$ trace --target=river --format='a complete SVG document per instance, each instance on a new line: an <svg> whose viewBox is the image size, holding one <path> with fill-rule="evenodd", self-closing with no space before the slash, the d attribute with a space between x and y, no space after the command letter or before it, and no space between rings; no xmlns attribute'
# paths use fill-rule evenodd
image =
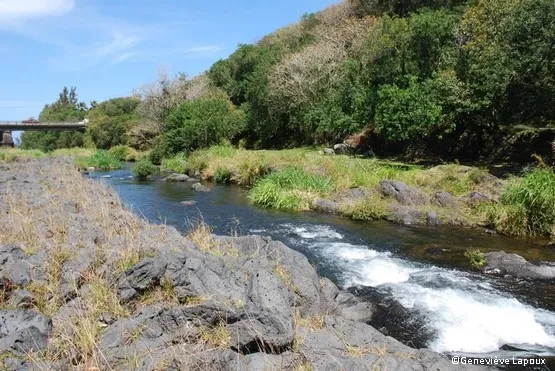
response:
<svg viewBox="0 0 555 371"><path fill-rule="evenodd" d="M191 190L190 184L168 183L161 181L139 182L131 178L129 170L120 170L107 173L92 173L91 178L101 179L114 188L123 200L133 211L154 223L167 223L186 233L191 224L201 219L214 228L215 234L261 234L270 236L305 254L321 275L329 278L341 287L380 305L371 325L411 346L452 354L512 356L519 355L550 357L551 364L555 355L555 287L551 283L480 275L472 271L463 252L470 248L486 251L501 250L518 253L533 261L555 262L555 251L537 242L490 235L479 229L406 227L384 222L358 222L336 216L318 213L287 213L254 207L248 203L245 190L235 186L208 185L212 192L204 193ZM100 178L108 174L112 178Z"/></svg>

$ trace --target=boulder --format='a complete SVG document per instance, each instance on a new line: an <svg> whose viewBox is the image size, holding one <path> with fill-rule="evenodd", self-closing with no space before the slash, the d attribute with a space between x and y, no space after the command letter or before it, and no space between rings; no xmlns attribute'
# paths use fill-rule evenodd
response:
<svg viewBox="0 0 555 371"><path fill-rule="evenodd" d="M122 302L128 302L139 294L143 292L147 289L155 285L159 284L160 280L166 269L167 264L165 260L160 258L148 258L141 261L124 273L124 275L119 280L117 288L118 294L122 300Z"/></svg>
<svg viewBox="0 0 555 371"><path fill-rule="evenodd" d="M428 212L426 218L427 224L430 226L438 226L442 224L442 222L437 214L438 213L431 211L433 212Z"/></svg>
<svg viewBox="0 0 555 371"><path fill-rule="evenodd" d="M340 210L340 205L336 202L329 200L321 198L317 198L312 204L312 208L315 210L323 212L330 213L334 214L339 212Z"/></svg>
<svg viewBox="0 0 555 371"><path fill-rule="evenodd" d="M192 189L198 192L209 192L210 190L209 188L205 186L200 183L195 183L191 185L191 187Z"/></svg>
<svg viewBox="0 0 555 371"><path fill-rule="evenodd" d="M434 197L434 201L441 206L446 207L453 206L455 203L455 199L451 193L449 192L444 191L440 191L435 193Z"/></svg>
<svg viewBox="0 0 555 371"><path fill-rule="evenodd" d="M469 204L473 206L483 203L488 203L493 201L487 196L479 192L475 191L473 191L464 197L464 200Z"/></svg>
<svg viewBox="0 0 555 371"><path fill-rule="evenodd" d="M0 285L4 286L7 285L11 285L20 286L29 284L31 281L31 273L32 265L26 261L27 256L22 249L15 245L0 245Z"/></svg>
<svg viewBox="0 0 555 371"><path fill-rule="evenodd" d="M387 217L388 220L395 223L405 225L414 225L425 224L427 221L427 215L423 212L413 208L409 206L398 205L390 208L390 211Z"/></svg>
<svg viewBox="0 0 555 371"><path fill-rule="evenodd" d="M374 313L374 305L371 303L365 302L361 302L349 307L341 308L340 313L342 317L352 320L362 322L368 322L371 320Z"/></svg>
<svg viewBox="0 0 555 371"><path fill-rule="evenodd" d="M439 354L424 350L417 350L406 346L392 338L384 335L377 330L370 326L338 316L326 316L324 320L325 328L319 331L312 331L306 330L302 331L297 335L303 340L299 345L300 353L304 355L307 363L311 365L311 369L318 370L397 370L401 371L418 370L479 370L486 369L482 366L473 366L459 365L455 368L450 359Z"/></svg>
<svg viewBox="0 0 555 371"><path fill-rule="evenodd" d="M330 148L326 148L323 150L323 154L326 155L334 155L335 153L334 149Z"/></svg>
<svg viewBox="0 0 555 371"><path fill-rule="evenodd" d="M507 274L518 277L545 280L550 280L555 279L555 265L536 265L529 262L521 256L513 253L507 253L503 251L498 251L485 254L486 265L483 270L485 273L502 274Z"/></svg>
<svg viewBox="0 0 555 371"><path fill-rule="evenodd" d="M6 351L21 354L27 354L32 351L39 351L45 348L52 330L52 323L51 319L34 310L24 309L18 309L14 310L0 310L0 353Z"/></svg>
<svg viewBox="0 0 555 371"><path fill-rule="evenodd" d="M428 203L429 199L427 195L423 192L415 187L409 186L402 182L390 180L382 180L379 185L379 189L380 193L386 196L395 198L397 201L403 205L422 205Z"/></svg>
<svg viewBox="0 0 555 371"><path fill-rule="evenodd" d="M189 181L190 177L188 175L184 174L182 174L174 173L170 175L163 179L163 181L170 182L185 182Z"/></svg>
<svg viewBox="0 0 555 371"><path fill-rule="evenodd" d="M339 155L344 154L348 154L351 150L351 148L347 145L343 143L339 143L341 144L335 144L333 147L334 153Z"/></svg>

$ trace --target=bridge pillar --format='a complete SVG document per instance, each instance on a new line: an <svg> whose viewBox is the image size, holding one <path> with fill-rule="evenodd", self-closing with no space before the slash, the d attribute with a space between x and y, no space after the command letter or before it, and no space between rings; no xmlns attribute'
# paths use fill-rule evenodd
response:
<svg viewBox="0 0 555 371"><path fill-rule="evenodd" d="M10 130L3 130L5 131L0 131L0 146L7 147L14 147L14 144L11 132Z"/></svg>

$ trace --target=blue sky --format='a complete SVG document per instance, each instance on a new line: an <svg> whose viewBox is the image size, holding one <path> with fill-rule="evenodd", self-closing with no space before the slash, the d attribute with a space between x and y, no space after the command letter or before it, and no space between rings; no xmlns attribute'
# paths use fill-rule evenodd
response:
<svg viewBox="0 0 555 371"><path fill-rule="evenodd" d="M38 115L44 104L54 101L64 85L77 87L80 100L88 102L94 100L100 101L114 97L128 95L135 89L154 80L159 70L163 69L173 74L179 72L195 75L205 71L214 62L229 55L241 43L252 43L271 31L296 21L305 13L318 11L339 0L76 0L0 0L0 120L19 120Z"/></svg>

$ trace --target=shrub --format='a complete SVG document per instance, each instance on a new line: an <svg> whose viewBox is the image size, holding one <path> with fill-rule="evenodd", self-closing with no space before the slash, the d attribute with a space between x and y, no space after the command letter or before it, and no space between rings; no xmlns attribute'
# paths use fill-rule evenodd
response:
<svg viewBox="0 0 555 371"><path fill-rule="evenodd" d="M157 167L148 160L144 159L139 161L132 167L132 174L137 178L141 180L144 180L156 172L157 168Z"/></svg>
<svg viewBox="0 0 555 371"><path fill-rule="evenodd" d="M294 167L289 167L271 174L257 182L254 187L249 193L249 198L252 202L261 206L291 211L302 210L307 210L314 198L328 193L332 191L332 187L330 179L319 175L309 174L302 169Z"/></svg>
<svg viewBox="0 0 555 371"><path fill-rule="evenodd" d="M500 201L504 208L497 209L509 213L508 218L511 223L515 223L515 216L519 216L518 220L523 224L522 228L526 228L531 235L550 235L555 224L555 174L552 169L544 168L537 168L526 174L523 178L515 179L504 191L501 196ZM499 223L500 215L498 211L497 216L497 223Z"/></svg>
<svg viewBox="0 0 555 371"><path fill-rule="evenodd" d="M472 267L476 269L480 269L486 264L485 255L484 253L479 250L467 250L464 255L468 258Z"/></svg>
<svg viewBox="0 0 555 371"><path fill-rule="evenodd" d="M214 175L214 179L216 183L220 183L225 184L229 183L231 179L232 173L229 169L218 167L215 172Z"/></svg>
<svg viewBox="0 0 555 371"><path fill-rule="evenodd" d="M186 102L176 109L172 111L165 125L163 138L167 147L168 153L189 152L228 140L232 139L243 130L245 121L244 113L240 110L236 109L229 100L221 98L205 98Z"/></svg>
<svg viewBox="0 0 555 371"><path fill-rule="evenodd" d="M158 165L160 165L167 152L166 149L165 145L163 141L163 140L158 139L149 154L149 158L152 163Z"/></svg>
<svg viewBox="0 0 555 371"><path fill-rule="evenodd" d="M10 148L8 149L0 149L0 162L11 162L21 157L24 158L28 157L35 158L39 158L47 156L45 153L39 150L23 150L16 148Z"/></svg>
<svg viewBox="0 0 555 371"><path fill-rule="evenodd" d="M163 159L161 162L161 171L170 171L181 174L186 172L187 166L187 161L185 153L179 153L174 156L170 158Z"/></svg>
<svg viewBox="0 0 555 371"><path fill-rule="evenodd" d="M95 167L96 169L105 170L118 169L122 167L122 163L114 156L107 151L103 150L98 150L91 156L85 159L84 163L88 167Z"/></svg>

